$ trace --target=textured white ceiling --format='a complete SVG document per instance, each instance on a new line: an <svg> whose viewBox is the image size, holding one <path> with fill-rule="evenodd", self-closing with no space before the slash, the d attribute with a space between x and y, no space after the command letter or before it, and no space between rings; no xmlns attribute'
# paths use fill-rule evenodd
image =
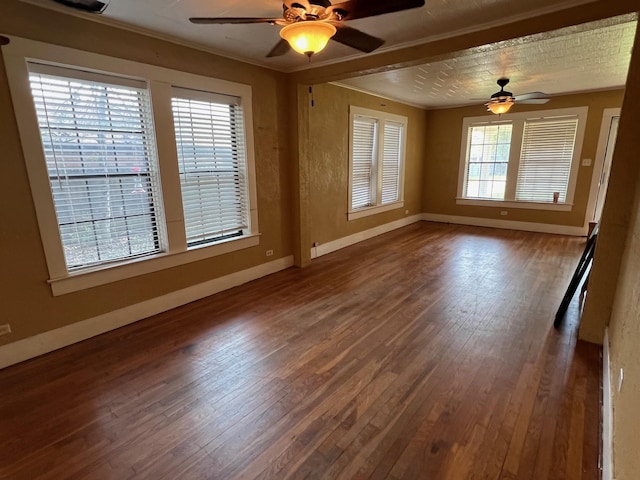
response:
<svg viewBox="0 0 640 480"><path fill-rule="evenodd" d="M413 67L359 77L343 81L338 84L427 108L435 108L478 103L489 98L491 94L499 90L495 80L501 77L510 78L510 83L506 89L518 95L533 91L540 91L550 94L556 94L614 88L624 86L628 68L636 25L635 17L630 15L584 25L498 43L453 54L449 58Z"/></svg>
<svg viewBox="0 0 640 480"><path fill-rule="evenodd" d="M555 94L621 87L625 82L636 23L634 14L485 46L453 54L424 65L356 78L343 81L343 85L427 108L437 108L478 103L497 91L496 79L505 75L511 79L508 89L517 95L533 91ZM309 64L305 57L292 51L281 57L269 58L264 57L279 40L278 27L266 24L228 25L193 25L187 19L192 16L224 16L273 17L282 15L282 0L112 0L103 15L89 15L61 6L51 0L21 0L97 21L112 24L176 41L234 58L283 71L293 71L351 59L366 55L334 41ZM428 0L423 8L351 21L347 25L386 40L386 44L379 50L392 49L477 30L576 5L587 3L592 0Z"/></svg>
<svg viewBox="0 0 640 480"><path fill-rule="evenodd" d="M264 57L279 40L279 27L266 24L224 25L194 25L187 20L191 16L277 17L282 15L282 0L112 0L103 15L92 17L101 21L114 22L172 37L200 46L221 54L284 71L308 68L307 58L291 51L282 57L270 58ZM570 6L588 3L592 0L429 0L421 8L374 17L349 21L349 26L386 40L386 44L378 51L404 45L454 35L461 32L479 30L494 25L528 17L540 13L558 10ZM329 46L314 58L311 67L363 54L349 47L331 41ZM50 0L22 0L32 3L69 12L77 12L66 7L62 7ZM79 14L91 19L90 14Z"/></svg>

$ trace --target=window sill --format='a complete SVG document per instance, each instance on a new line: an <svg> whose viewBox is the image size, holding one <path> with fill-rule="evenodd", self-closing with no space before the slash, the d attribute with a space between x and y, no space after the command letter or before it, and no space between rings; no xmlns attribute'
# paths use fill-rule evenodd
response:
<svg viewBox="0 0 640 480"><path fill-rule="evenodd" d="M477 199L466 198L456 198L456 204L460 205L483 206L488 207L511 208L528 209L557 211L572 211L573 203L557 203L533 202L510 200Z"/></svg>
<svg viewBox="0 0 640 480"><path fill-rule="evenodd" d="M70 273L64 277L49 280L53 295L58 296L114 282L170 268L216 256L259 245L259 234L228 239L212 245L195 248L187 251L168 253L166 252L120 263L100 266L93 269Z"/></svg>
<svg viewBox="0 0 640 480"><path fill-rule="evenodd" d="M373 215L387 211L401 208L405 205L402 199L401 201L391 203L378 206L364 207L357 210L348 212L348 219L349 221L368 216Z"/></svg>

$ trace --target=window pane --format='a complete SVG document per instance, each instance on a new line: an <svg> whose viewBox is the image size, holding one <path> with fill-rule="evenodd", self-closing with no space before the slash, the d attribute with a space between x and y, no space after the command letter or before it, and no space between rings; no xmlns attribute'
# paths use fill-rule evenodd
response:
<svg viewBox="0 0 640 480"><path fill-rule="evenodd" d="M156 161L148 95L144 89L37 73L30 73L30 80L66 263L69 270L160 252L156 215Z"/></svg>
<svg viewBox="0 0 640 480"><path fill-rule="evenodd" d="M368 206L373 205L373 191L372 184L375 148L377 135L377 130L378 124L376 120L366 117L356 116L353 121L352 130L352 147L351 198L351 210Z"/></svg>
<svg viewBox="0 0 640 480"><path fill-rule="evenodd" d="M504 199L507 172L510 150L512 128L511 124L474 126L469 128L469 143L468 147L469 155L467 162L467 170L463 195L468 198Z"/></svg>
<svg viewBox="0 0 640 480"><path fill-rule="evenodd" d="M556 119L529 121L525 122L524 132L516 190L516 200L542 202L554 202L554 192L558 197L558 202L565 202L571 169L578 121L576 117Z"/></svg>
<svg viewBox="0 0 640 480"><path fill-rule="evenodd" d="M215 242L228 237L242 235L243 229L248 228L246 181L246 161L244 143L242 112L239 106L200 99L189 98L189 93L180 88L180 96L172 98L172 104L177 147L187 242L189 246Z"/></svg>
<svg viewBox="0 0 640 480"><path fill-rule="evenodd" d="M382 182L381 205L398 201L400 196L400 180L402 137L404 128L402 124L389 122L384 122L383 149L383 161Z"/></svg>

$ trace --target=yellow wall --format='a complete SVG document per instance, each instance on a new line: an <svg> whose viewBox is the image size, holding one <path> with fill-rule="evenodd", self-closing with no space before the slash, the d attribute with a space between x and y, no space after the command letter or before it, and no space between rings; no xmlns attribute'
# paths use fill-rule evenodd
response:
<svg viewBox="0 0 640 480"><path fill-rule="evenodd" d="M612 393L613 397L614 477L619 480L635 479L640 476L640 463L638 433L640 426L640 347L640 220L640 163L637 158L640 147L640 56L637 49L640 45L640 30L636 34L634 54L631 61L606 201L604 207L591 277L581 327L581 337L600 342L605 326L609 326ZM622 389L618 391L620 369L624 370Z"/></svg>
<svg viewBox="0 0 640 480"><path fill-rule="evenodd" d="M292 254L290 167L289 161L288 122L285 111L278 107L288 101L285 75L279 73L126 31L64 15L13 0L3 0L0 4L0 33L33 39L207 76L248 84L252 85L259 223L261 235L260 246L138 277L54 298L47 283L48 274L13 111L3 64L0 68L0 200L2 218L0 232L0 283L2 287L0 306L0 323L10 323L14 333L0 337L0 345L76 322L200 283L227 274ZM267 259L264 252L273 248L274 256Z"/></svg>
<svg viewBox="0 0 640 480"><path fill-rule="evenodd" d="M302 238L300 249L307 249L306 240L323 243L406 216L403 209L351 222L346 222L348 163L348 104L372 108L386 102L388 110L410 117L405 200L411 215L423 211L440 214L499 218L496 209L455 205L462 117L479 115L477 107L426 112L326 84L315 86L316 107L299 109L298 99L306 103L306 92L294 82L322 78L321 72L310 70L293 77L145 36L64 15L13 0L1 0L0 5L0 32L179 70L252 85L258 202L262 245L258 247L54 298L46 282L48 274L4 69L0 68L0 229L0 323L11 323L14 333L0 338L0 346L265 262L264 249L274 249L274 259L292 254L296 240ZM581 333L583 337L598 342L610 316L611 357L614 386L621 367L626 377L621 392L614 391L615 463L617 479L634 479L640 470L637 448L638 406L640 402L640 268L640 168L637 161L640 144L640 58L636 50L631 67L608 195ZM594 158L603 108L620 106L621 91L557 97L543 109L587 105L590 109L582 158ZM580 167L574 212L511 211L508 219L580 226L583 222L592 168ZM450 40L416 50L422 57L507 38L533 28L529 20L498 28L463 37L453 47ZM597 1L581 7L568 18L585 20L604 16L612 2ZM379 68L387 57L398 59L399 52L388 52L353 63L349 69ZM325 79L346 74L345 66L327 66ZM402 62L418 62L414 47L402 51ZM535 24L552 25L560 17L552 14ZM625 0L614 4L628 11L632 2ZM308 135L299 148L298 132Z"/></svg>
<svg viewBox="0 0 640 480"><path fill-rule="evenodd" d="M424 132L427 131L425 110L386 100L349 89L329 84L321 84L313 87L314 106L308 108L310 138L309 143L309 226L311 243L316 242L322 244L411 215L421 213L421 182L424 157ZM347 219L348 204L349 158L349 109L350 105L401 115L408 118L405 167L404 207L351 221Z"/></svg>
<svg viewBox="0 0 640 480"><path fill-rule="evenodd" d="M426 134L427 157L423 194L423 207L425 212L435 214L530 222L582 227L585 221L585 216L593 172L593 161L591 167L580 166L577 181L573 208L571 212L462 205L457 205L456 200L462 136L462 124L465 117L480 116L487 113L482 105L478 106L429 111L429 127ZM623 90L553 97L546 105L516 105L512 110L519 112L585 106L589 107L587 122L581 158L595 159L596 152L603 112L605 108L620 107L623 95ZM499 215L502 210L508 211L508 217Z"/></svg>

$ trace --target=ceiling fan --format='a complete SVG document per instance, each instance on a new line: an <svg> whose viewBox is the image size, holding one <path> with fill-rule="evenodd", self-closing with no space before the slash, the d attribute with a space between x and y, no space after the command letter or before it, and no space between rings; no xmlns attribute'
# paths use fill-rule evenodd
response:
<svg viewBox="0 0 640 480"><path fill-rule="evenodd" d="M265 23L282 26L280 33L282 38L266 56L273 57L284 55L292 48L300 53L305 54L310 57L324 48L330 39L369 54L384 44L384 40L342 24L345 21L375 16L420 7L425 4L425 0L348 0L334 4L327 0L283 0L283 18L240 17L193 17L189 19L194 24L242 24Z"/></svg>
<svg viewBox="0 0 640 480"><path fill-rule="evenodd" d="M110 0L53 0L56 2L68 7L70 7L84 11L90 13L94 13L99 14L104 12L108 5Z"/></svg>
<svg viewBox="0 0 640 480"><path fill-rule="evenodd" d="M504 88L509 82L509 78L501 78L497 80L497 84L501 87L501 90L491 95L490 101L486 103L487 110L495 114L502 114L508 112L515 102L523 104L542 104L546 103L550 100L550 96L542 92L532 92L514 97L512 93L504 90Z"/></svg>

